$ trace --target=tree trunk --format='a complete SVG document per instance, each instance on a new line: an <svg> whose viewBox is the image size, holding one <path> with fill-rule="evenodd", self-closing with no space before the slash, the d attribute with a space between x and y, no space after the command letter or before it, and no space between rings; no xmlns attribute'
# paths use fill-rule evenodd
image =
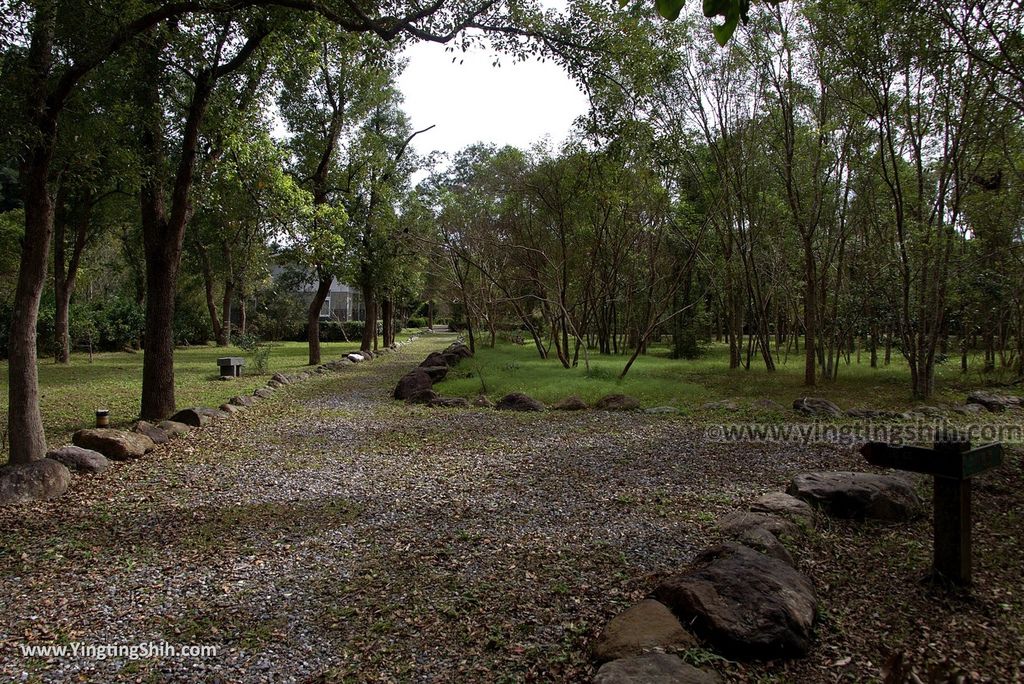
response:
<svg viewBox="0 0 1024 684"><path fill-rule="evenodd" d="M232 309L235 287L233 280L227 279L224 284L224 289L222 303L222 314L221 335L217 342L218 346L226 346L230 343L232 325L231 321Z"/></svg>
<svg viewBox="0 0 1024 684"><path fill-rule="evenodd" d="M320 328L320 316L323 305L329 293L333 280L332 276L321 276L318 280L318 287L309 306L307 314L308 361L309 365L318 365L321 361Z"/></svg>
<svg viewBox="0 0 1024 684"><path fill-rule="evenodd" d="M376 341L376 319L377 321L375 294L372 285L368 284L364 284L362 288L364 300L365 312L365 316L364 327L361 339L360 351L372 351Z"/></svg>
<svg viewBox="0 0 1024 684"><path fill-rule="evenodd" d="M173 322L175 307L175 297L180 253L162 231L144 228L146 253L147 297L146 295L145 347L143 363L143 381L140 417L146 420L160 420L172 415L175 409L174 354Z"/></svg>
<svg viewBox="0 0 1024 684"><path fill-rule="evenodd" d="M196 247L200 257L204 286L205 299L215 339L218 347L227 345L220 316L218 312L214 294L213 274L208 252L203 245L197 243Z"/></svg>
<svg viewBox="0 0 1024 684"><path fill-rule="evenodd" d="M390 297L386 297L382 299L381 307L383 336L383 345L385 348L393 346L393 304Z"/></svg>
<svg viewBox="0 0 1024 684"><path fill-rule="evenodd" d="M65 240L66 220L57 221L54 227L54 267L55 321L54 358L57 363L66 364L70 361L71 343L69 329L69 313L70 301L74 291L78 268L90 226L93 203L93 191L87 188L82 196L77 199L77 212L73 211L75 234L70 259L66 259Z"/></svg>
<svg viewBox="0 0 1024 684"><path fill-rule="evenodd" d="M24 191L25 233L21 246L21 256L12 312L8 346L8 437L10 445L9 462L13 464L26 463L43 458L46 452L46 442L39 404L36 347L36 326L39 306L47 275L48 253L53 230L53 204L48 185L50 165L57 136L56 112L47 108L45 85L48 81L52 58L52 44L56 12L55 3L38 3L32 29L32 35L28 57L35 86L27 93L26 106L39 133L23 158L19 174Z"/></svg>
<svg viewBox="0 0 1024 684"><path fill-rule="evenodd" d="M805 372L804 385L810 387L816 386L816 370L817 300L816 283L817 279L814 258L813 247L810 242L805 240L804 248L805 256L805 295L804 300L805 358Z"/></svg>
<svg viewBox="0 0 1024 684"><path fill-rule="evenodd" d="M40 302L47 275L49 245L53 230L53 205L47 182L47 171L52 151L43 145L33 151L22 172L25 191L25 236L23 240L8 343L9 362L8 436L10 444L9 462L13 464L27 463L44 457L47 449L39 402L37 365L36 325Z"/></svg>

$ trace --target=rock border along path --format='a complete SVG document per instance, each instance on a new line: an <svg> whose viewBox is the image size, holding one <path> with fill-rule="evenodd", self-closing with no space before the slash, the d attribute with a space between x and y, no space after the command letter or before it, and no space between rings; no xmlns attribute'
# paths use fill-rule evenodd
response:
<svg viewBox="0 0 1024 684"><path fill-rule="evenodd" d="M340 371L352 363L366 361L392 352L417 340L419 336L411 336L407 340L375 352L348 353L340 358L317 366L311 371L302 371L293 374L275 373L264 386L256 388L251 396L234 396L218 408L194 407L180 409L173 416L155 425L146 421L137 421L129 431L107 428L84 428L73 433L72 444L49 450L44 461L17 467L7 466L0 468L0 507L38 500L57 498L67 491L73 475L87 474L92 475L107 471L111 461L122 461L142 458L169 440L187 433L193 428L201 428L230 417L254 405L257 401L271 398L275 390L310 379L313 375Z"/></svg>

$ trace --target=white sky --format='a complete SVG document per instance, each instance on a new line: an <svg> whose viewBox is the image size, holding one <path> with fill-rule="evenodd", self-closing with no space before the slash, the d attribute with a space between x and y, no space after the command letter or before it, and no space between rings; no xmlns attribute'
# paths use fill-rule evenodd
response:
<svg viewBox="0 0 1024 684"><path fill-rule="evenodd" d="M547 136L555 147L565 140L574 120L588 110L587 98L559 66L550 62L542 63L537 60L514 64L506 57L499 67L492 67L493 53L487 50L446 52L443 44L415 43L405 51L410 62L398 82L405 97L404 107L416 131L436 123L436 128L417 137L413 144L421 155L437 150L451 154L477 141L525 148Z"/></svg>

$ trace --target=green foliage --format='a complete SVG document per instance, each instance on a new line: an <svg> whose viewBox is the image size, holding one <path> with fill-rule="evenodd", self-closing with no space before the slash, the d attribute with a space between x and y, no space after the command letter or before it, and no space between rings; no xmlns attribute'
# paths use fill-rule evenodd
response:
<svg viewBox="0 0 1024 684"><path fill-rule="evenodd" d="M257 336L250 334L236 336L232 341L238 348L247 353L248 357L248 369L250 373L261 375L266 373L269 367L269 360L271 349L270 345L264 342Z"/></svg>

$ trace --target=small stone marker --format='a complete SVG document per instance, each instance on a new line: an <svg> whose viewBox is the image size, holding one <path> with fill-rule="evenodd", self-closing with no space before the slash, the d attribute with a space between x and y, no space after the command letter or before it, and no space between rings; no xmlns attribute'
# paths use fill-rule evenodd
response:
<svg viewBox="0 0 1024 684"><path fill-rule="evenodd" d="M877 442L869 442L862 447L861 452L869 464L931 475L934 479L933 491L934 517L934 549L933 572L965 586L971 583L972 564L971 545L971 478L1002 464L1003 450L1001 443L994 443L971 449L969 442L941 439L936 441L933 449L911 446L894 446Z"/></svg>
<svg viewBox="0 0 1024 684"><path fill-rule="evenodd" d="M242 368L244 365L244 357L219 357L217 361L220 371L221 377L240 377L242 373Z"/></svg>

